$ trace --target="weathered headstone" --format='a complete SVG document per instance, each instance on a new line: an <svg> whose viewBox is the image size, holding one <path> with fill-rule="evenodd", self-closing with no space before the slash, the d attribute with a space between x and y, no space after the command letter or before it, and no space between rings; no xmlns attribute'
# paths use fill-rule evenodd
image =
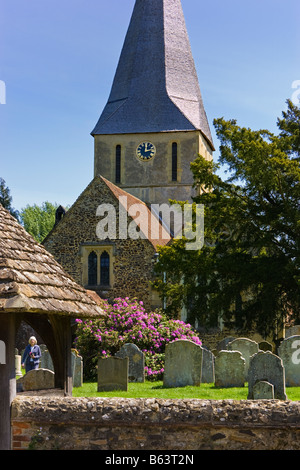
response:
<svg viewBox="0 0 300 470"><path fill-rule="evenodd" d="M47 351L47 346L45 344L40 344L40 346L39 344L41 353L42 355L45 351L46 349Z"/></svg>
<svg viewBox="0 0 300 470"><path fill-rule="evenodd" d="M202 363L203 355L203 348L190 340L177 340L166 345L165 356L165 362L163 382L164 387L181 387L189 385L200 386L201 380Z"/></svg>
<svg viewBox="0 0 300 470"><path fill-rule="evenodd" d="M46 369L35 369L28 372L21 378L17 382L17 391L30 391L39 390L50 389L54 388L54 376L55 376L54 372Z"/></svg>
<svg viewBox="0 0 300 470"><path fill-rule="evenodd" d="M71 366L73 373L73 387L81 387L83 384L83 363L82 358L75 349L71 351L72 357L72 362Z"/></svg>
<svg viewBox="0 0 300 470"><path fill-rule="evenodd" d="M240 387L244 387L245 377L245 360L242 356L241 352L235 351L224 350L219 352L215 359L215 386L221 388Z"/></svg>
<svg viewBox="0 0 300 470"><path fill-rule="evenodd" d="M287 387L300 387L300 335L297 336L291 336L283 340L280 345L278 349L278 355L282 360L285 371L285 383Z"/></svg>
<svg viewBox="0 0 300 470"><path fill-rule="evenodd" d="M254 385L253 390L253 398L254 400L267 399L274 399L274 388L273 384L270 383L265 381L259 381Z"/></svg>
<svg viewBox="0 0 300 470"><path fill-rule="evenodd" d="M129 358L129 363L128 382L136 382L143 383L145 380L145 361L144 354L135 344L131 343L125 343L122 347L114 356L122 358L127 357Z"/></svg>
<svg viewBox="0 0 300 470"><path fill-rule="evenodd" d="M274 387L274 399L286 400L285 385L285 372L281 358L269 351L260 351L251 357L248 375L248 399L253 399L254 395L253 392L253 388L258 381L265 381L271 383Z"/></svg>
<svg viewBox="0 0 300 470"><path fill-rule="evenodd" d="M219 352L222 350L227 350L228 348L228 344L234 340L235 338L236 337L228 336L230 337L226 337L218 343L216 347L218 353Z"/></svg>
<svg viewBox="0 0 300 470"><path fill-rule="evenodd" d="M300 325L295 325L291 327L286 329L285 334L285 338L287 338L291 336L299 336L300 334Z"/></svg>
<svg viewBox="0 0 300 470"><path fill-rule="evenodd" d="M213 353L209 350L203 347L202 373L201 379L201 383L214 383L215 379L214 366L214 358L215 360Z"/></svg>
<svg viewBox="0 0 300 470"><path fill-rule="evenodd" d="M4 341L0 340L0 364L4 365L5 363L6 365L6 349Z"/></svg>
<svg viewBox="0 0 300 470"><path fill-rule="evenodd" d="M259 349L258 344L258 343L254 341L247 338L236 338L236 339L229 343L228 346L228 350L234 351L235 350L241 352L242 356L245 360L245 381L249 380L248 379L248 374L250 358L253 354L257 353Z"/></svg>
<svg viewBox="0 0 300 470"><path fill-rule="evenodd" d="M41 352L40 367L46 369L54 371L54 368L52 359L50 354L46 346L45 345L41 345L42 347Z"/></svg>
<svg viewBox="0 0 300 470"><path fill-rule="evenodd" d="M21 377L23 376L21 368L21 355L17 354L15 354L15 370L16 378Z"/></svg>
<svg viewBox="0 0 300 470"><path fill-rule="evenodd" d="M259 345L259 350L265 351L269 351L273 352L273 345L267 341L261 341L260 343L259 341L258 347Z"/></svg>
<svg viewBox="0 0 300 470"><path fill-rule="evenodd" d="M114 357L103 358L99 358L98 363L98 385L97 389L99 392L104 391L110 391L117 390L128 391L128 377L129 361L128 357L124 358L119 358L114 356Z"/></svg>

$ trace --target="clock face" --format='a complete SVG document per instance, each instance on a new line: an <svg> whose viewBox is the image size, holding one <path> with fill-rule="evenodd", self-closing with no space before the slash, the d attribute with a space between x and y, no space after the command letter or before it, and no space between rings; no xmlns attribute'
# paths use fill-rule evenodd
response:
<svg viewBox="0 0 300 470"><path fill-rule="evenodd" d="M137 148L136 153L136 154L139 159L143 161L148 161L152 159L155 155L156 153L156 149L154 145L152 143L148 142L142 142L142 144L141 142Z"/></svg>

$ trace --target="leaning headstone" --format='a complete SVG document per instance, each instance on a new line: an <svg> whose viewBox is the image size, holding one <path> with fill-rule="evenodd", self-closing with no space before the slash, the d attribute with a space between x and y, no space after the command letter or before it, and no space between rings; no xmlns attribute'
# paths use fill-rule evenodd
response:
<svg viewBox="0 0 300 470"><path fill-rule="evenodd" d="M285 371L285 383L287 387L300 387L300 335L297 336L291 336L283 340L280 345L278 349L278 355L282 360Z"/></svg>
<svg viewBox="0 0 300 470"><path fill-rule="evenodd" d="M266 341L261 341L260 343L259 341L258 347L259 345L259 350L265 351L269 351L273 352L273 345L270 343Z"/></svg>
<svg viewBox="0 0 300 470"><path fill-rule="evenodd" d="M286 400L285 385L285 374L282 359L269 351L260 351L251 357L248 376L248 399L254 399L253 389L256 383L260 381L265 381L271 383L274 387L274 399Z"/></svg>
<svg viewBox="0 0 300 470"><path fill-rule="evenodd" d="M54 388L55 384L54 377L55 376L54 372L46 369L38 369L29 371L21 378L17 380L17 391L30 391L50 389Z"/></svg>
<svg viewBox="0 0 300 470"><path fill-rule="evenodd" d="M202 370L201 383L214 383L215 379L214 368L214 358L215 360L213 353L209 350L203 347L203 353Z"/></svg>
<svg viewBox="0 0 300 470"><path fill-rule="evenodd" d="M245 377L245 360L242 355L239 351L234 351L224 350L219 352L215 359L215 386L219 388L244 387Z"/></svg>
<svg viewBox="0 0 300 470"><path fill-rule="evenodd" d="M299 336L300 334L300 325L294 325L294 326L287 329L286 328L285 334L285 338L287 338L291 336Z"/></svg>
<svg viewBox="0 0 300 470"><path fill-rule="evenodd" d="M127 357L129 358L129 363L128 382L136 382L143 383L145 380L145 361L144 354L135 344L131 343L125 343L122 347L114 356L122 358Z"/></svg>
<svg viewBox="0 0 300 470"><path fill-rule="evenodd" d="M270 383L265 381L259 381L254 385L253 390L253 400L270 399L274 399L274 388L273 384Z"/></svg>
<svg viewBox="0 0 300 470"><path fill-rule="evenodd" d="M165 361L163 383L164 387L183 387L189 385L200 386L201 380L202 363L203 355L203 350L201 346L189 340L177 340L166 345L165 356Z"/></svg>
<svg viewBox="0 0 300 470"><path fill-rule="evenodd" d="M98 392L107 391L119 390L124 391L128 391L128 377L129 361L128 357L124 358L120 358L113 356L115 357L101 358L98 359L98 384L97 388Z"/></svg>
<svg viewBox="0 0 300 470"><path fill-rule="evenodd" d="M254 341L247 338L237 338L228 344L228 350L241 352L242 355L245 360L245 381L249 380L248 379L248 374L250 358L253 354L257 353L259 349L258 344L258 343Z"/></svg>

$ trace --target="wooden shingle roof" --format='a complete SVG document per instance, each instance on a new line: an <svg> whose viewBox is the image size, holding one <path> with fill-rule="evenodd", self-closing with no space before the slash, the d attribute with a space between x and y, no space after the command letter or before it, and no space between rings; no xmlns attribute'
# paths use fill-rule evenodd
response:
<svg viewBox="0 0 300 470"><path fill-rule="evenodd" d="M105 314L101 307L84 288L78 285L63 269L46 249L35 241L7 210L0 204L0 312L33 313L41 313L63 315L81 318L95 318Z"/></svg>

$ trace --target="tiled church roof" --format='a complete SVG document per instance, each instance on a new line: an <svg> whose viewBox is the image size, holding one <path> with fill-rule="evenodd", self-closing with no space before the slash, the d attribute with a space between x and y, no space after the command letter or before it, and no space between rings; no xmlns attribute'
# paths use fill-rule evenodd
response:
<svg viewBox="0 0 300 470"><path fill-rule="evenodd" d="M72 317L93 318L105 315L99 304L94 300L85 289L77 284L62 268L56 261L52 255L48 253L44 247L36 242L6 209L0 203L0 316L2 312L31 313L42 313L64 315L68 315Z"/></svg>
<svg viewBox="0 0 300 470"><path fill-rule="evenodd" d="M116 198L120 201L120 196L126 196L127 200L127 205L125 208L128 214L140 227L142 231L145 227L144 234L146 239L148 239L155 249L159 246L163 246L169 243L172 238L169 231L164 226L159 219L157 215L152 212L150 208L143 202L139 199L132 195L126 192L100 175L95 178L100 178L107 186ZM138 213L138 211L133 215L130 214L130 208L137 203L142 209L141 213ZM155 229L157 226L159 229L158 236L156 237Z"/></svg>
<svg viewBox="0 0 300 470"><path fill-rule="evenodd" d="M97 124L91 134L113 134L180 131L200 130L213 149L213 142L203 103L180 0L136 0L134 9L117 68L109 98Z"/></svg>

